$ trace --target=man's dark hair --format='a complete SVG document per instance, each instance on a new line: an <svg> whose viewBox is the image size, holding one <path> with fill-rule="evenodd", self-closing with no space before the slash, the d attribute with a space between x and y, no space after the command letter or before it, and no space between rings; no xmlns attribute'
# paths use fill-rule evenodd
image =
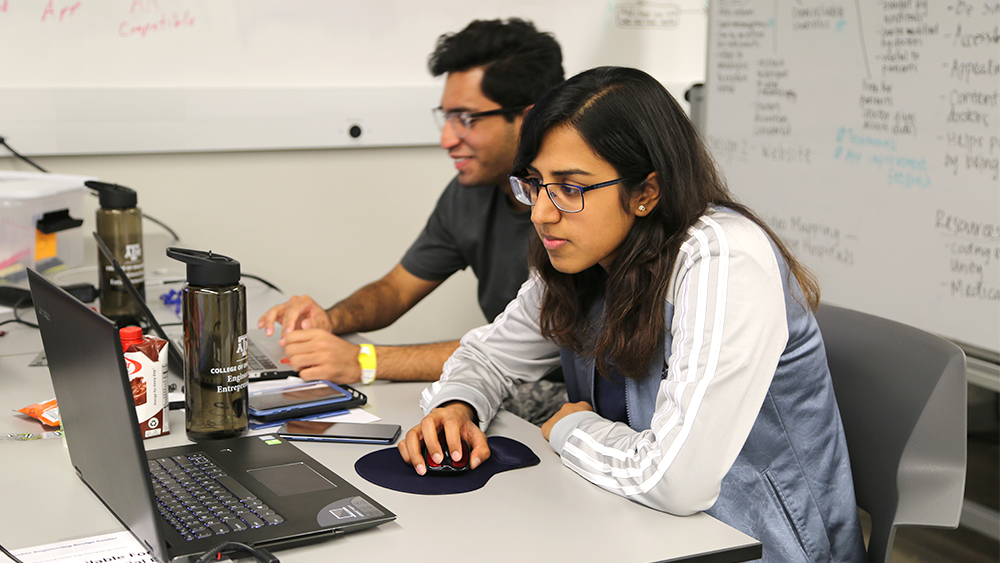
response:
<svg viewBox="0 0 1000 563"><path fill-rule="evenodd" d="M435 77L449 72L464 71L477 67L484 67L481 89L486 97L504 107L521 107L533 104L539 97L564 79L561 48L552 34L539 32L531 22L515 18L505 20L475 20L460 32L441 35L429 60L429 70Z"/></svg>

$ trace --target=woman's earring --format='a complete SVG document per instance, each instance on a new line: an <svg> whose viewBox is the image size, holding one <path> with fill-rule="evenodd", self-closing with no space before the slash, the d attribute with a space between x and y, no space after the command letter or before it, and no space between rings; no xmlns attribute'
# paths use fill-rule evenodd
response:
<svg viewBox="0 0 1000 563"><path fill-rule="evenodd" d="M645 212L646 209L644 205L639 205L638 207L638 211L643 212Z"/></svg>

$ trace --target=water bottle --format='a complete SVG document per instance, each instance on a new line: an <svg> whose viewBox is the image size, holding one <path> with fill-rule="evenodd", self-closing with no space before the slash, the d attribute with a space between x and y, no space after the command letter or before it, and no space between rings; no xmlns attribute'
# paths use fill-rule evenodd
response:
<svg viewBox="0 0 1000 563"><path fill-rule="evenodd" d="M184 370L187 437L194 441L231 438L245 435L248 430L248 349L245 287L240 282L240 262L226 256L202 251L168 247L166 256L186 263L186 283L182 290L182 302L184 337Z"/></svg>
<svg viewBox="0 0 1000 563"><path fill-rule="evenodd" d="M98 192L100 208L96 212L97 233L105 243L144 300L145 294L142 225L142 214L137 205L137 195L134 190L120 185L96 181L86 181L86 186ZM119 279L110 261L102 253L98 253L99 269L99 290L100 312L120 327L137 324L142 317L141 309Z"/></svg>

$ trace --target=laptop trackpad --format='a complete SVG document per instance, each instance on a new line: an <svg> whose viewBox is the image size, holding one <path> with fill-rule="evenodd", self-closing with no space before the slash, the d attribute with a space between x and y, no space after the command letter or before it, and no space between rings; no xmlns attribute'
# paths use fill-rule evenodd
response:
<svg viewBox="0 0 1000 563"><path fill-rule="evenodd" d="M249 474L274 493L280 496L285 496L313 492L337 487L310 467L300 462L285 465L249 470Z"/></svg>

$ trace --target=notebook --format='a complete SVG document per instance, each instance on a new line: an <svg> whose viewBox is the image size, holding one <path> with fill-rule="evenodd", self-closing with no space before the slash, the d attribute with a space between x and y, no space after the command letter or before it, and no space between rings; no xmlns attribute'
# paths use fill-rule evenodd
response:
<svg viewBox="0 0 1000 563"><path fill-rule="evenodd" d="M149 451L143 449L117 327L111 322L29 268L29 282L71 461L78 475L157 560L163 563L198 556L227 540L272 549L333 537L340 533L369 528L395 519L395 515L290 443L274 435L219 440ZM220 512L197 512L195 499L223 507ZM167 500L157 500L158 493L168 492Z"/></svg>
<svg viewBox="0 0 1000 563"><path fill-rule="evenodd" d="M149 327L160 337L171 342L168 348L169 366L172 371L182 377L184 372L184 332L182 326L177 325L164 328L159 323L148 306L99 235L95 231L93 235L97 243L99 250L110 263L129 294L138 305ZM262 329L253 328L248 330L248 378L249 382L273 379L280 379L295 375L295 371L289 368L282 367L281 360L284 356L284 351L278 343L278 336L268 337Z"/></svg>

